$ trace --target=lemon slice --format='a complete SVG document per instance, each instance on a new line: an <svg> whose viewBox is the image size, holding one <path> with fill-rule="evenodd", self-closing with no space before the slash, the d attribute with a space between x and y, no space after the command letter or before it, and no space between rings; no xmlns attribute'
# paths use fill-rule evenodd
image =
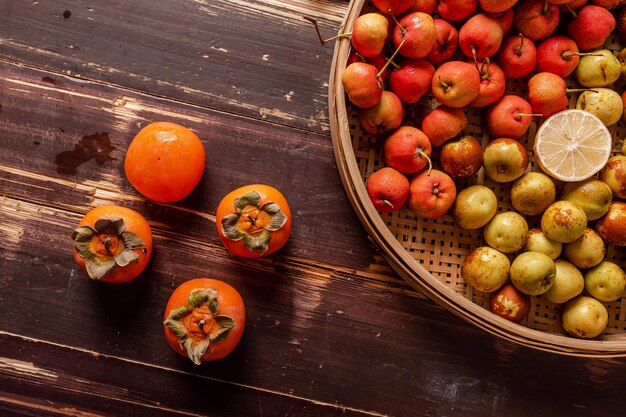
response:
<svg viewBox="0 0 626 417"><path fill-rule="evenodd" d="M546 173L557 179L568 182L581 181L592 176L602 169L610 156L612 148L612 136L606 127L598 117L586 111L577 109L568 109L555 114L544 121L536 134L534 146L535 160Z"/></svg>

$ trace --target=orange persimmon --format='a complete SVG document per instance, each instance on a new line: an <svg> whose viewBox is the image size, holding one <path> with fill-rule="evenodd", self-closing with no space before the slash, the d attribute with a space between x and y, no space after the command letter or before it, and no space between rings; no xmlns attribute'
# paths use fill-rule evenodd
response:
<svg viewBox="0 0 626 417"><path fill-rule="evenodd" d="M92 279L108 282L120 283L130 281L139 275L146 267L150 258L152 250L152 236L150 226L142 215L135 211L125 207L110 205L105 205L93 209L86 214L72 233L74 258L79 267Z"/></svg>
<svg viewBox="0 0 626 417"><path fill-rule="evenodd" d="M203 175L205 164L205 152L203 144L195 133L183 126L168 122L154 122L141 129L131 142L126 154L124 167L127 178L139 193L152 200L159 202L174 202L183 199L196 187Z"/></svg>
<svg viewBox="0 0 626 417"><path fill-rule="evenodd" d="M292 218L289 206L283 194L275 188L264 184L251 184L237 189L226 195L219 203L216 214L216 222L218 234L223 243L233 254L243 257L257 257L270 255L284 246L290 237L292 226Z"/></svg>
<svg viewBox="0 0 626 417"><path fill-rule="evenodd" d="M167 342L175 351L191 360L196 364L223 358L232 352L240 341L244 330L246 316L245 307L241 296L235 288L221 280L206 278L196 278L185 282L175 289L166 306L164 317L164 332Z"/></svg>

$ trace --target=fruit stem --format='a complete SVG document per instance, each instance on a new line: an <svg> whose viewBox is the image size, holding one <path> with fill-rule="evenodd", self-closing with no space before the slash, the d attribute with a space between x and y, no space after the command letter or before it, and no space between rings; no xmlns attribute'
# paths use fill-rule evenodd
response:
<svg viewBox="0 0 626 417"><path fill-rule="evenodd" d="M430 157L424 152L420 149L417 149L417 154L421 157L426 158L426 159L428 163L428 169L427 176L430 176L432 169L432 161Z"/></svg>
<svg viewBox="0 0 626 417"><path fill-rule="evenodd" d="M598 92L597 90L581 88L575 88L569 89L571 88L566 88L565 92L568 93L574 93L590 91L595 93L599 93Z"/></svg>
<svg viewBox="0 0 626 417"><path fill-rule="evenodd" d="M549 4L548 0L545 0L543 9L542 13L545 15L548 14Z"/></svg>
<svg viewBox="0 0 626 417"><path fill-rule="evenodd" d="M441 80L441 76L439 74L438 76L439 82L443 89L445 89L449 88L449 84L444 81Z"/></svg>
<svg viewBox="0 0 626 417"><path fill-rule="evenodd" d="M476 66L478 70L480 75L481 79L489 80L490 78L490 61L489 57L486 57L483 61L482 66L478 69L478 65L476 61ZM486 64L486 68L487 67L485 72L483 74L483 71Z"/></svg>
<svg viewBox="0 0 626 417"><path fill-rule="evenodd" d="M478 65L478 63L476 54L476 50L474 46L475 45L471 45L471 51L474 61L476 65L477 67Z"/></svg>
<svg viewBox="0 0 626 417"><path fill-rule="evenodd" d="M388 11L392 18L395 24L400 28L402 36L406 35L407 29L402 26L393 14L391 9L388 10Z"/></svg>
<svg viewBox="0 0 626 417"><path fill-rule="evenodd" d="M394 62L389 59L386 60L389 61L390 65L394 67L396 69L401 69L401 66Z"/></svg>
<svg viewBox="0 0 626 417"><path fill-rule="evenodd" d="M317 20L314 18L306 15L302 15L303 18L313 24L321 44L323 45L327 42L335 39L352 36L352 32L345 32L337 35L327 39L323 39Z"/></svg>
<svg viewBox="0 0 626 417"><path fill-rule="evenodd" d="M579 53L581 52L576 53L572 53L570 52L571 55L586 56L603 56L602 54L592 53ZM566 52L568 52L567 50Z"/></svg>
<svg viewBox="0 0 626 417"><path fill-rule="evenodd" d="M574 9L573 10L569 4L565 4L565 6L572 15L573 19L575 19L577 18L577 14Z"/></svg>
<svg viewBox="0 0 626 417"><path fill-rule="evenodd" d="M522 33L519 33L518 35L520 39L520 43L518 47L515 49L514 53L519 56L521 56L523 53L523 49L522 49L524 41L524 37Z"/></svg>
<svg viewBox="0 0 626 417"><path fill-rule="evenodd" d="M529 113L531 114L523 113L517 113L518 116L527 117L543 117L543 114Z"/></svg>
<svg viewBox="0 0 626 417"><path fill-rule="evenodd" d="M383 74L395 57L407 39L403 39L396 50L394 52L390 58L388 59L386 63L377 74L376 78L378 79Z"/></svg>
<svg viewBox="0 0 626 417"><path fill-rule="evenodd" d="M323 40L323 44L332 40L338 39L346 37L349 37L353 34L350 32L345 32L329 38Z"/></svg>
<svg viewBox="0 0 626 417"><path fill-rule="evenodd" d="M388 200L387 199L383 199L383 204L384 204L392 208L395 208L393 204Z"/></svg>

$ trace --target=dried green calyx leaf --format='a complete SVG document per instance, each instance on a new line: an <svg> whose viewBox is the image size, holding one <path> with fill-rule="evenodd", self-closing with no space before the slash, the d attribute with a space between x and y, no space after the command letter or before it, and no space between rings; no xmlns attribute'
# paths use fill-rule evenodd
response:
<svg viewBox="0 0 626 417"><path fill-rule="evenodd" d="M85 264L87 272L90 278L98 280L114 271L117 265L114 258L101 258L93 254L89 254L85 259L86 260Z"/></svg>
<svg viewBox="0 0 626 417"><path fill-rule="evenodd" d="M238 213L230 213L222 218L221 225L223 234L229 239L233 241L238 241L244 238L245 233L239 229L237 225L240 217Z"/></svg>
<svg viewBox="0 0 626 417"><path fill-rule="evenodd" d="M179 339L179 343L181 347L195 364L200 364L203 355L212 343L219 343L225 339L231 329L235 327L235 322L231 317L217 314L220 310L216 290L209 288L200 288L192 291L188 296L187 305L171 310L164 324L170 328Z"/></svg>
<svg viewBox="0 0 626 417"><path fill-rule="evenodd" d="M131 232L124 232L120 234L120 235L126 249L134 250L138 249L145 253L148 251L144 243L139 236Z"/></svg>
<svg viewBox="0 0 626 417"><path fill-rule="evenodd" d="M234 320L231 317L223 315L215 315L214 319L216 323L213 330L209 335L210 341L214 343L218 343L224 340L228 333L230 329L234 328L235 324Z"/></svg>
<svg viewBox="0 0 626 417"><path fill-rule="evenodd" d="M271 231L275 231L280 229L287 221L287 217L281 210L279 204L272 202L270 202L265 204L262 208L262 210L269 214L271 218L270 222L267 227L267 230Z"/></svg>
<svg viewBox="0 0 626 417"><path fill-rule="evenodd" d="M184 326L181 321L184 317L188 315L192 311L186 306L181 306L171 311L167 319L164 323L180 338L186 335L186 330Z"/></svg>
<svg viewBox="0 0 626 417"><path fill-rule="evenodd" d="M120 235L125 230L125 226L123 218L111 218L109 219L99 219L94 223L94 228L96 232L101 233L109 229L115 232L115 234Z"/></svg>
<svg viewBox="0 0 626 417"><path fill-rule="evenodd" d="M219 305L217 299L217 290L208 288L207 289L197 290L191 292L188 298L187 302L190 308L192 309L201 307L203 305L207 305L209 309L213 314L217 314L219 309Z"/></svg>
<svg viewBox="0 0 626 417"><path fill-rule="evenodd" d="M271 235L268 230L264 230L259 234L254 235L246 234L243 240L245 246L251 251L257 251L261 254L265 252L268 248L271 240Z"/></svg>
<svg viewBox="0 0 626 417"><path fill-rule="evenodd" d="M239 214L245 207L250 206L259 207L261 202L261 198L258 192L253 191L241 197L235 199L234 204L236 210Z"/></svg>
<svg viewBox="0 0 626 417"><path fill-rule="evenodd" d="M111 218L107 219L98 219L93 226L81 226L75 229L72 234L74 248L79 256L85 259L86 270L89 277L95 280L99 280L111 273L118 267L124 267L139 260L139 255L134 251L140 249L143 253L147 253L147 248L139 236L131 232L125 231L126 226L123 218Z"/></svg>

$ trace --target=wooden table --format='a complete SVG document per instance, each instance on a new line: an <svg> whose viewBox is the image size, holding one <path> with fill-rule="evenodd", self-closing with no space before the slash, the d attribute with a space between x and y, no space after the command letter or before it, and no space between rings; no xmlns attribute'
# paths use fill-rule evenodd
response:
<svg viewBox="0 0 626 417"><path fill-rule="evenodd" d="M56 1L0 0L0 416L205 416L531 416L536 415L623 416L623 382L626 360L572 358L536 351L494 338L433 304L403 282L385 262L354 215L337 172L327 118L327 83L333 45L321 46L303 13L316 18L327 35L336 34L347 6L347 1L208 0ZM196 366L171 350L163 338L162 317L166 301L176 286L188 279L203 276L226 280L239 290L247 305L248 321L242 342L226 360ZM196 131L207 151L205 176L191 196L176 204L159 204L144 200L131 186L122 170L126 147L141 127L158 120L177 122ZM74 265L70 233L88 209L104 204L124 205L143 213L152 226L155 240L153 257L145 273L129 284L113 285L91 281ZM288 245L272 257L251 261L232 257L222 245L215 231L215 210L220 199L235 187L256 182L271 184L285 193L294 214L294 230Z"/></svg>

